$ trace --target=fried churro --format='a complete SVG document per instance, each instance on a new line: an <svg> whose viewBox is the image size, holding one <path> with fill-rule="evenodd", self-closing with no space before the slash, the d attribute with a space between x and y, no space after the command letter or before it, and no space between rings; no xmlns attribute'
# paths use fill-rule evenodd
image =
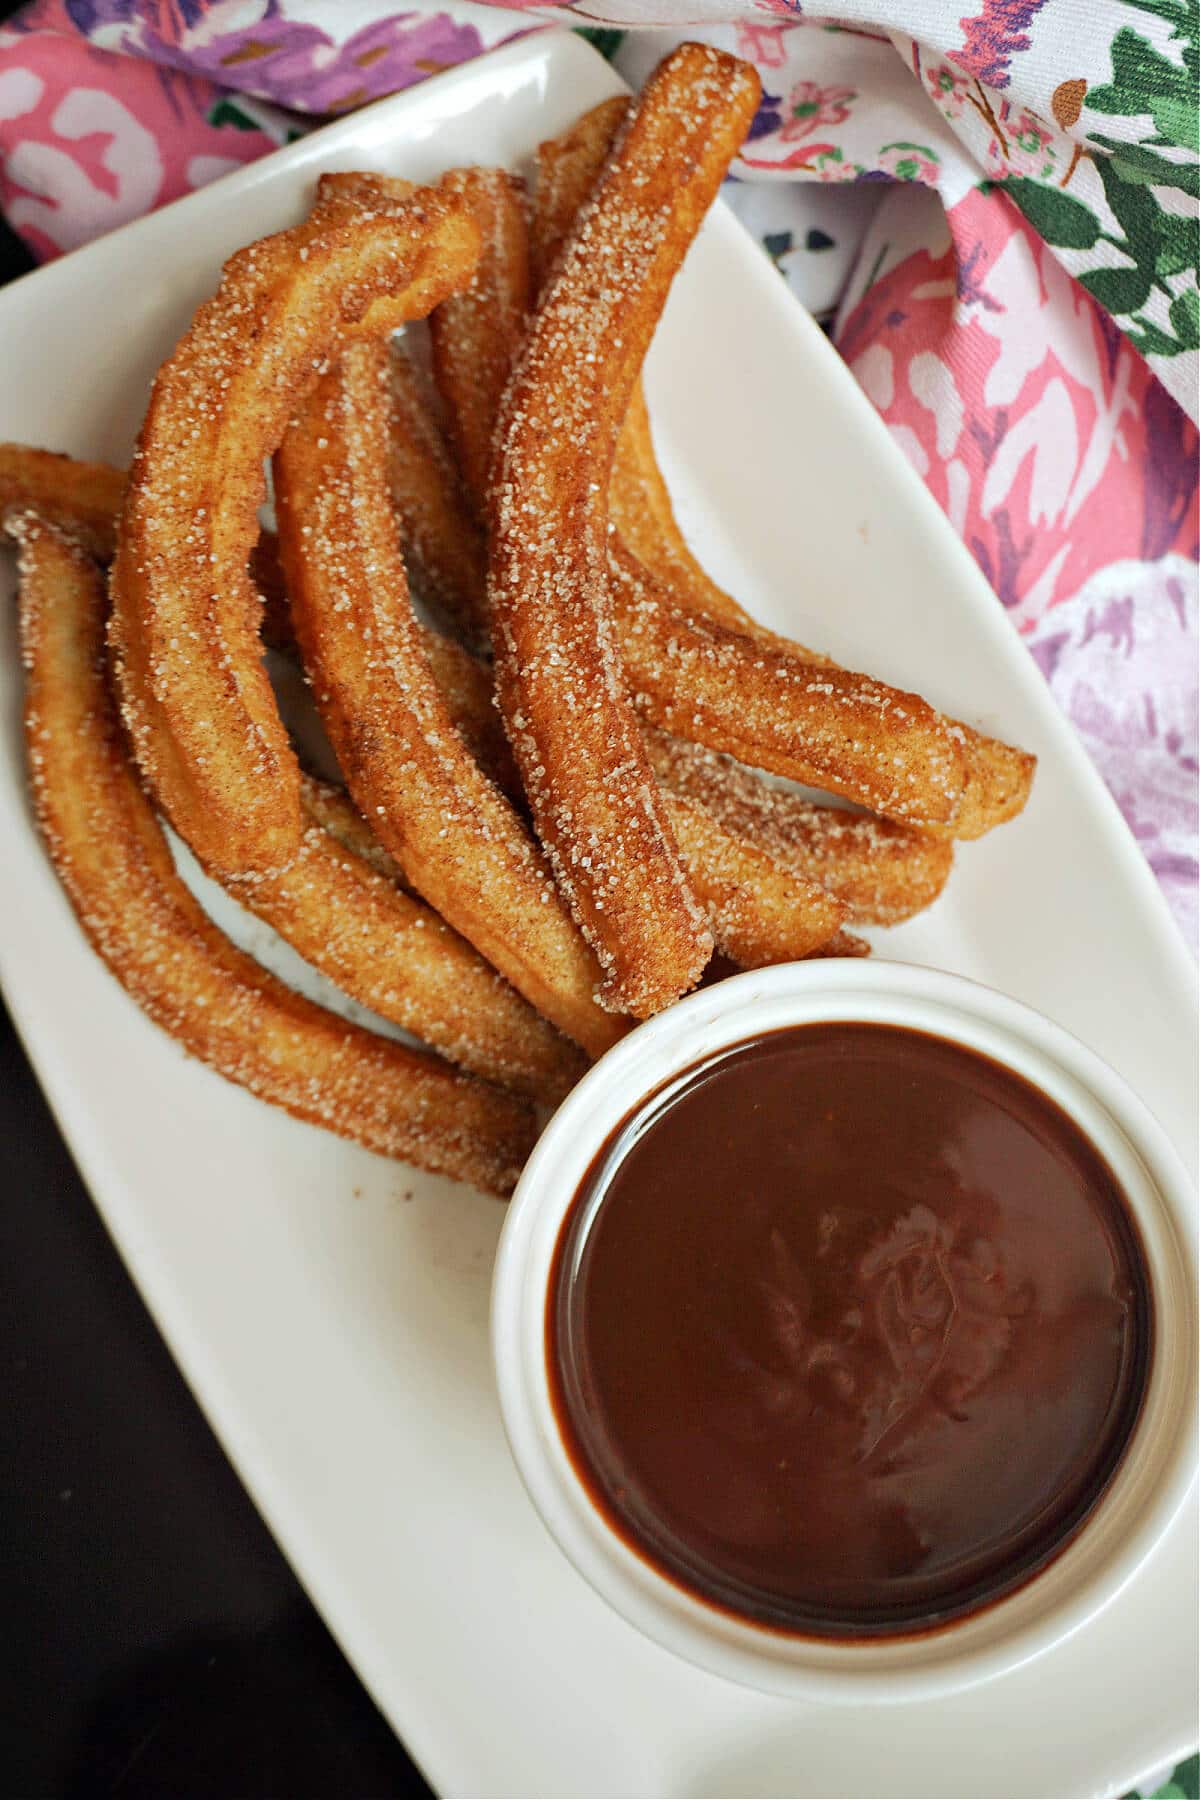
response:
<svg viewBox="0 0 1200 1800"><path fill-rule="evenodd" d="M898 923L929 906L941 892L952 868L953 848L951 840L876 817L805 800L794 793L769 786L755 774L727 757L652 729L646 734L650 758L658 778L671 792L701 802L735 838L760 849L800 877L820 884L847 906L849 918L857 923L887 925Z"/></svg>
<svg viewBox="0 0 1200 1800"><path fill-rule="evenodd" d="M605 969L605 1001L647 1017L693 985L712 951L704 914L686 877L626 692L611 620L605 563L608 482L618 429L672 280L751 121L761 88L751 67L702 45L683 45L663 62L643 90L539 302L502 405L490 499L489 594L500 703L540 837L550 853L557 879Z"/></svg>
<svg viewBox="0 0 1200 1800"><path fill-rule="evenodd" d="M812 665L793 654L673 605L671 595L619 542L610 556L611 588L631 691L643 716L669 732L727 753L742 762L847 797L889 817L910 823L954 825L965 780L960 733L922 699L832 665Z"/></svg>
<svg viewBox="0 0 1200 1800"><path fill-rule="evenodd" d="M113 608L111 636L122 708L140 767L170 821L208 866L237 874L283 866L297 853L302 835L298 769L260 661L257 600L247 570L265 490L263 466L324 358L342 338L359 330L382 331L424 314L469 276L478 252L478 229L459 198L422 188L379 209L326 201L304 224L253 245L228 260L220 283L156 378L133 465L111 577Z"/></svg>
<svg viewBox="0 0 1200 1800"><path fill-rule="evenodd" d="M535 1135L533 1113L525 1101L454 1070L440 1059L373 1035L294 993L233 946L213 924L175 872L170 850L128 757L104 667L105 591L99 570L83 549L52 525L24 512L5 522L20 550L20 610L26 678L25 729L30 786L42 839L85 933L110 970L152 1020L220 1074L297 1116L387 1154L502 1194L510 1191Z"/></svg>
<svg viewBox="0 0 1200 1800"><path fill-rule="evenodd" d="M366 342L350 346L301 409L275 459L276 499L281 547L297 632L316 703L356 805L417 890L541 1012L591 1054L600 1054L625 1028L596 1005L600 969L562 904L545 863L512 808L472 758L447 714L409 598L389 490L386 449L393 426L387 345Z"/></svg>
<svg viewBox="0 0 1200 1800"><path fill-rule="evenodd" d="M677 587L680 597L697 610L740 628L759 629L741 606L714 583L691 555L675 517L673 506L654 451L643 384L636 381L618 439L608 490L610 520L628 548L660 579ZM593 108L560 137L540 144L536 157L537 179L529 223L535 287L540 289L601 173L631 102L620 95Z"/></svg>
<svg viewBox="0 0 1200 1800"><path fill-rule="evenodd" d="M284 871L221 880L228 894L269 925L341 991L418 1038L466 1071L545 1103L557 1104L584 1071L587 1063L580 1052L540 1017L484 959L428 906L402 889L365 846L352 845L344 820L337 831L326 826L338 803L334 794L316 794L317 784L308 778L301 784L307 824L299 853Z"/></svg>
<svg viewBox="0 0 1200 1800"><path fill-rule="evenodd" d="M530 259L523 184L500 169L465 168L453 171L443 179L443 187L464 199L480 230L481 252L473 279L432 311L429 322L434 379L447 405L449 426L458 466L479 518L484 518L494 428L513 361L525 337L530 301Z"/></svg>
<svg viewBox="0 0 1200 1800"><path fill-rule="evenodd" d="M94 557L103 563L111 559L115 545L116 523L124 498L127 478L125 472L107 464L83 461L61 454L16 443L0 443L0 515L25 510L34 511L42 520L62 526Z"/></svg>
<svg viewBox="0 0 1200 1800"><path fill-rule="evenodd" d="M669 593L671 605L760 639L780 653L820 667L838 667L831 658L765 628L711 578L690 549L677 517L656 455L643 385L636 383L620 433L609 485L609 518L621 543ZM584 116L568 133L539 147L530 233L535 253L535 281L542 281L570 230L575 215L593 191L629 102L607 101ZM1029 795L1037 759L957 720L949 721L961 744L964 769L963 784L953 824L938 827L964 840L978 837L1019 814Z"/></svg>
<svg viewBox="0 0 1200 1800"><path fill-rule="evenodd" d="M390 369L394 426L389 449L390 481L408 577L420 596L445 617L471 649L485 648L489 641L485 586L485 566L478 529L468 510L462 479L404 348L393 345Z"/></svg>
<svg viewBox="0 0 1200 1800"><path fill-rule="evenodd" d="M579 118L563 135L540 143L535 156L536 181L528 228L532 284L536 295L543 290L557 258L597 180L633 104L628 95L617 95L597 105Z"/></svg>
<svg viewBox="0 0 1200 1800"><path fill-rule="evenodd" d="M719 816L698 800L679 793L666 794L665 803L680 850L709 922L717 950L744 969L804 958L833 938L849 914L846 906L816 882L801 876L745 837L728 830Z"/></svg>

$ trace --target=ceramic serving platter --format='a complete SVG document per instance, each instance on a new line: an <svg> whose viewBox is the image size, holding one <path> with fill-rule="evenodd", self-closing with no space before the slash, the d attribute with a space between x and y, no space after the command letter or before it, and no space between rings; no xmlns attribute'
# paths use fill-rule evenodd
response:
<svg viewBox="0 0 1200 1800"><path fill-rule="evenodd" d="M87 948L37 842L25 793L19 735L20 678L10 604L0 618L0 824L4 861L0 970L12 1012L95 1201L177 1360L266 1520L367 1685L439 1791L475 1795L1090 1795L1118 1791L1195 1742L1195 1508L1105 1615L1035 1666L938 1704L829 1711L760 1697L677 1663L614 1617L559 1555L525 1499L503 1440L487 1353L487 1291L502 1209L481 1196L379 1159L270 1110L192 1061L142 1017ZM765 621L1038 751L1042 763L1030 807L1016 824L962 851L948 892L926 916L877 940L877 953L962 972L1039 1007L1108 1058L1147 1099L1185 1154L1191 1150L1196 1014L1192 962L1133 841L984 581L827 342L730 214L716 209L677 284L647 369L651 405L686 527L711 569ZM0 436L121 462L128 457L153 372L234 247L301 217L319 170L370 166L424 180L459 162L523 163L537 144L616 88L614 74L579 38L542 34L359 113L0 292ZM220 915L266 961L320 991L268 932L222 905Z"/></svg>

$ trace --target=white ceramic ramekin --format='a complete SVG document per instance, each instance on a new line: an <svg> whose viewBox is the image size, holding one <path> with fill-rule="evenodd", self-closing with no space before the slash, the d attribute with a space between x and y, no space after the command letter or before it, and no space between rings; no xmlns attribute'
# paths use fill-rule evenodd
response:
<svg viewBox="0 0 1200 1800"><path fill-rule="evenodd" d="M635 1031L597 1064L554 1116L523 1174L503 1229L493 1285L492 1342L502 1413L513 1455L534 1505L571 1563L620 1614L660 1644L712 1672L767 1692L820 1701L904 1701L970 1686L1028 1661L1080 1628L1128 1583L1163 1534L1187 1493L1196 1465L1197 1318L1194 1195L1186 1172L1160 1126L1123 1080L1081 1043L1028 1007L965 979L897 962L820 960L747 973L701 991ZM721 1048L782 1027L828 1020L877 1021L926 1031L976 1049L1024 1076L1073 1117L1105 1157L1127 1196L1142 1236L1152 1293L1155 1336L1148 1387L1136 1429L1108 1490L1080 1532L1047 1568L1011 1595L937 1631L901 1638L839 1642L779 1634L711 1608L642 1559L617 1536L591 1502L564 1449L550 1400L545 1357L545 1311L552 1257L565 1214L598 1149L615 1126L668 1079Z"/></svg>

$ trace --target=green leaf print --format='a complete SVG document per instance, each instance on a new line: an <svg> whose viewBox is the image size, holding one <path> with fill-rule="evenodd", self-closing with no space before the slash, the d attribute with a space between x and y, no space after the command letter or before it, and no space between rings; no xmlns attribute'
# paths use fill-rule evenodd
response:
<svg viewBox="0 0 1200 1800"><path fill-rule="evenodd" d="M574 27L574 32L592 45L602 56L611 61L628 33L623 30L591 27Z"/></svg>
<svg viewBox="0 0 1200 1800"><path fill-rule="evenodd" d="M1182 215L1158 213L1155 223L1157 246L1154 265L1156 277L1165 278L1189 268L1195 268L1200 260L1200 224L1194 218Z"/></svg>
<svg viewBox="0 0 1200 1800"><path fill-rule="evenodd" d="M1188 99L1177 99L1169 97L1159 97L1152 100L1150 112L1159 133L1158 143L1185 148L1200 153L1200 103L1194 95Z"/></svg>
<svg viewBox="0 0 1200 1800"><path fill-rule="evenodd" d="M1141 265L1153 264L1158 251L1157 223L1163 216L1154 197L1143 184L1127 182L1114 159L1102 158L1095 163L1110 209L1125 235L1130 255Z"/></svg>
<svg viewBox="0 0 1200 1800"><path fill-rule="evenodd" d="M1145 356L1155 355L1174 356L1180 354L1186 347L1168 333L1164 332L1152 322L1135 317L1126 332L1132 346Z"/></svg>
<svg viewBox="0 0 1200 1800"><path fill-rule="evenodd" d="M1200 197L1200 166L1194 163L1174 162L1164 157L1155 149L1142 145L1125 143L1102 136L1093 136L1090 141L1095 145L1110 151L1123 180L1146 186L1160 186L1173 188L1192 198Z"/></svg>
<svg viewBox="0 0 1200 1800"><path fill-rule="evenodd" d="M1087 104L1091 110L1128 118L1151 112L1154 101L1161 98L1195 106L1193 76L1186 65L1182 67L1169 59L1128 26L1116 33L1111 48L1112 82L1089 89Z"/></svg>
<svg viewBox="0 0 1200 1800"><path fill-rule="evenodd" d="M1169 318L1172 329L1185 348L1192 349L1200 348L1200 295L1194 290L1187 290L1175 298L1169 310Z"/></svg>
<svg viewBox="0 0 1200 1800"><path fill-rule="evenodd" d="M1080 282L1107 311L1115 316L1133 313L1144 304L1150 293L1152 284L1151 275L1140 268L1108 268L1082 272L1079 277Z"/></svg>
<svg viewBox="0 0 1200 1800"><path fill-rule="evenodd" d="M1022 177L1009 179L1003 184L1004 192L1011 197L1032 226L1047 243L1059 247L1074 249L1087 249L1094 246L1100 235L1100 225L1094 214L1086 205L1058 189Z"/></svg>
<svg viewBox="0 0 1200 1800"><path fill-rule="evenodd" d="M210 110L207 116L209 124L215 127L231 127L244 131L260 131L261 127L259 121L250 116L228 97L222 97Z"/></svg>

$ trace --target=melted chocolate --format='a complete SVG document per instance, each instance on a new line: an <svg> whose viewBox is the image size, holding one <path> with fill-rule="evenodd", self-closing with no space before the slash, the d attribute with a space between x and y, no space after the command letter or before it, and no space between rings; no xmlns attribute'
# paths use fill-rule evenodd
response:
<svg viewBox="0 0 1200 1800"><path fill-rule="evenodd" d="M578 1472L610 1524L643 1556L704 1600L787 1632L849 1637L929 1629L1001 1596L1045 1565L1085 1521L1112 1476L1140 1411L1153 1331L1148 1288L1137 1232L1111 1170L1079 1128L1041 1092L991 1060L939 1038L886 1025L839 1023L790 1028L732 1048L673 1082L611 1134L580 1189L560 1236L547 1311L547 1355L559 1425Z"/></svg>

